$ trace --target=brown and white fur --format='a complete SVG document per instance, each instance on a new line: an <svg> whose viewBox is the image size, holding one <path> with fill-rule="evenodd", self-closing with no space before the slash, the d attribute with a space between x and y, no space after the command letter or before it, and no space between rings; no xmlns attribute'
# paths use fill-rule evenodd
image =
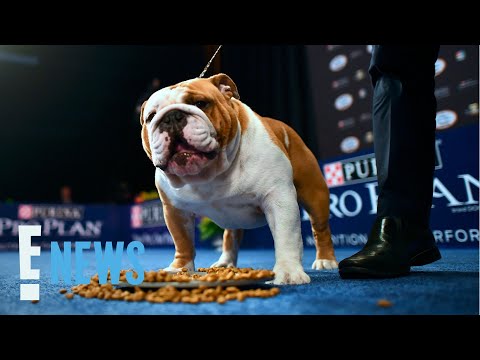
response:
<svg viewBox="0 0 480 360"><path fill-rule="evenodd" d="M329 225L329 192L316 159L294 130L282 122L256 114L250 107L240 101L236 84L226 74L218 74L207 79L196 78L156 91L142 106L141 119L143 148L156 167L155 182L163 205L166 224L175 244L175 258L167 269L172 270L184 267L194 271L194 215L206 216L225 229L224 234L223 251L219 260L211 266L236 266L239 247L244 229L256 228L268 224L273 235L275 248L274 284L301 284L310 282L309 276L304 272L302 264L303 246L298 202L302 205L309 214L316 245L316 259L311 267L316 270L337 268Z"/></svg>

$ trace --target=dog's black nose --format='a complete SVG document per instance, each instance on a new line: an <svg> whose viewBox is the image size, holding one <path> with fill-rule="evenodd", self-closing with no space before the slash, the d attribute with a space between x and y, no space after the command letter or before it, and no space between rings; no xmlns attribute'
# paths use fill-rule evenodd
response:
<svg viewBox="0 0 480 360"><path fill-rule="evenodd" d="M166 124L173 124L180 121L185 118L185 113L179 110L172 110L165 114L163 118L163 122Z"/></svg>

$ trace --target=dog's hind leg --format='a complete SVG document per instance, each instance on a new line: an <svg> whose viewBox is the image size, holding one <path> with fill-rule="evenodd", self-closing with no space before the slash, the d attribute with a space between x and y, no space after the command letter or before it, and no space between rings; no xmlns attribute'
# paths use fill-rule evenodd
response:
<svg viewBox="0 0 480 360"><path fill-rule="evenodd" d="M314 155L305 145L301 146L303 142L299 136L290 129L286 128L290 139L289 155L292 159L294 183L297 193L297 197L299 202L305 209L309 215L311 221L312 231L316 246L316 259L312 265L312 268L317 270L326 269L334 269L338 267L335 257L329 224L329 190L322 174L318 163Z"/></svg>
<svg viewBox="0 0 480 360"><path fill-rule="evenodd" d="M329 224L329 192L322 175L317 173L313 176L319 181L315 184L303 184L297 191L299 202L305 209L309 215L311 223L313 236L315 240L316 250L316 258L311 268L318 270L325 269L334 269L338 267L335 257ZM315 164L317 168L319 166Z"/></svg>

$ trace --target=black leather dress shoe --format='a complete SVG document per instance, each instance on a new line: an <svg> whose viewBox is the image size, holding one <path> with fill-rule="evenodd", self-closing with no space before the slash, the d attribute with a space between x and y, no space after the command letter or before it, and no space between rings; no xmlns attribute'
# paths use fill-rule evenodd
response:
<svg viewBox="0 0 480 360"><path fill-rule="evenodd" d="M439 250L435 243L434 237L430 229L426 228L421 229L417 229L414 236L411 240L408 248L411 266L420 266L428 264L436 261L442 258Z"/></svg>
<svg viewBox="0 0 480 360"><path fill-rule="evenodd" d="M431 231L427 228L423 228L415 225L399 217L380 217L375 220L367 242L363 249L350 257L343 260L339 263L339 273L342 278L382 278L402 276L409 274L411 266L425 265L441 258L441 256L436 245Z"/></svg>

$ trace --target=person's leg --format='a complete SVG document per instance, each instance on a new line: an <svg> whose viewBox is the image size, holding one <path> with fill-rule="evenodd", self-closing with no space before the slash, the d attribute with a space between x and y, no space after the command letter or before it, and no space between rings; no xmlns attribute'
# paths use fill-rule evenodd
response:
<svg viewBox="0 0 480 360"><path fill-rule="evenodd" d="M372 68L372 79L375 84L372 116L375 152L377 163L379 195L377 213L379 217L388 216L400 216L428 227L432 196L432 187L435 157L435 126L436 100L434 94L434 65L438 48L432 47L421 48L395 47L380 47L375 49L381 57ZM388 67L392 57L398 63L397 67ZM407 64L402 66L401 61ZM414 66L417 61L419 66Z"/></svg>
<svg viewBox="0 0 480 360"><path fill-rule="evenodd" d="M372 117L378 178L378 193L377 216L366 246L358 253L340 263L339 268L341 277L378 277L403 275L408 273L411 265L422 265L439 259L440 255L436 247L428 224L432 199L432 189L434 165L436 100L434 94L434 65L438 52L438 46L411 47L407 46L374 46L370 71L374 88Z"/></svg>

